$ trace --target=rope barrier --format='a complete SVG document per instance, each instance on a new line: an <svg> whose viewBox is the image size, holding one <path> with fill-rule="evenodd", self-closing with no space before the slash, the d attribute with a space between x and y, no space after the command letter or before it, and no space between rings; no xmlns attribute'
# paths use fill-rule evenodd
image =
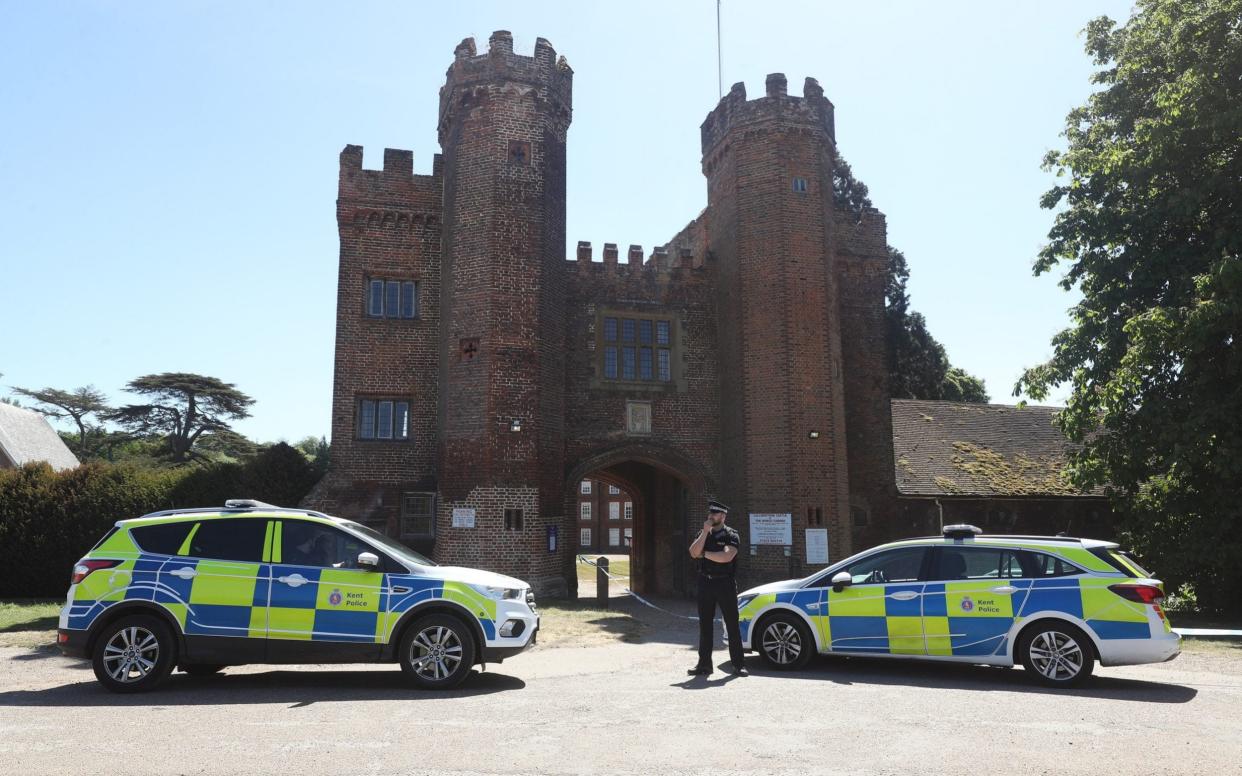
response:
<svg viewBox="0 0 1242 776"><path fill-rule="evenodd" d="M700 620L698 616L689 616L676 613L663 608L652 603L628 588L624 588L623 592L646 606L671 616L696 622ZM624 575L614 575L607 570L599 566L597 563L582 555L577 555L578 562L593 567L602 572L610 579L629 579L629 577ZM722 623L722 618L716 617L713 622Z"/></svg>

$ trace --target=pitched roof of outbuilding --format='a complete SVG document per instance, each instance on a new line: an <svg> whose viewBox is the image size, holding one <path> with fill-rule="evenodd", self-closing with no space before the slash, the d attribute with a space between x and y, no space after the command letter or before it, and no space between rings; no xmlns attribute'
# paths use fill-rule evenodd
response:
<svg viewBox="0 0 1242 776"><path fill-rule="evenodd" d="M56 471L77 467L80 463L41 413L0 402L0 452L17 466L36 461L47 461Z"/></svg>
<svg viewBox="0 0 1242 776"><path fill-rule="evenodd" d="M1005 405L894 399L891 403L895 473L898 493L904 496L1063 497L1104 495L1101 487L1085 493L1074 488L1062 472L1069 453L1076 448L1053 423L1058 407Z"/></svg>

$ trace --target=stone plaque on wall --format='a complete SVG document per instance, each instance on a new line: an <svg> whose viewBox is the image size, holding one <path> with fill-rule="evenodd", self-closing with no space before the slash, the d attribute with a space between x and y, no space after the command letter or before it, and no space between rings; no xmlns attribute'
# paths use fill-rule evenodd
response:
<svg viewBox="0 0 1242 776"><path fill-rule="evenodd" d="M633 435L646 435L651 433L651 425L652 415L651 402L645 401L628 401L626 405L626 415L627 433Z"/></svg>

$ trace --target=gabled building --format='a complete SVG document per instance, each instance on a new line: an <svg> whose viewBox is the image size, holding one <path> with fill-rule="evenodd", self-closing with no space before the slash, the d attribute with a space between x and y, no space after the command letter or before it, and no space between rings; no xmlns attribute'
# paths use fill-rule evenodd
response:
<svg viewBox="0 0 1242 776"><path fill-rule="evenodd" d="M43 415L35 411L0 402L0 468L17 468L27 463L43 461L58 471L74 468L80 465L77 459Z"/></svg>

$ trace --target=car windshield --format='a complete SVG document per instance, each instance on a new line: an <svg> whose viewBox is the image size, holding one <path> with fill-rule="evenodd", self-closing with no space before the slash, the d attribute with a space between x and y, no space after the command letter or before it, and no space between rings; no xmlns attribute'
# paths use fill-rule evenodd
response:
<svg viewBox="0 0 1242 776"><path fill-rule="evenodd" d="M391 553L414 564L426 566L436 566L436 563L397 541L373 529L360 524L345 520L341 525L379 545Z"/></svg>

